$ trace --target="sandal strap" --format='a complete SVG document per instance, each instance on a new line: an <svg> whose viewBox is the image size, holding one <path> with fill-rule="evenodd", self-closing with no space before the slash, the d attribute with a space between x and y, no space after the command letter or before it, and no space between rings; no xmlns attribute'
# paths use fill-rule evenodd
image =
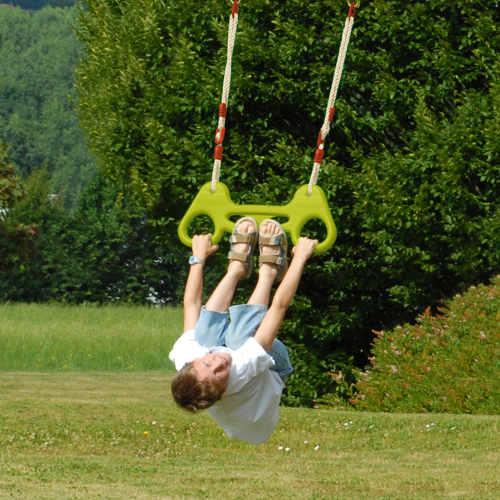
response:
<svg viewBox="0 0 500 500"><path fill-rule="evenodd" d="M276 254L273 254L269 255L260 255L259 258L259 263L269 263L274 264L281 265L285 264L286 261L284 256L282 255Z"/></svg>
<svg viewBox="0 0 500 500"><path fill-rule="evenodd" d="M228 259L241 261L246 263L249 259L249 256L251 259L251 254L249 253L243 253L231 251L229 251L228 254Z"/></svg>
<svg viewBox="0 0 500 500"><path fill-rule="evenodd" d="M276 221L267 219L261 223L261 225L265 222L271 223L280 228L279 234L270 237L261 235L259 229L259 249L260 247L259 265L266 264L275 264L278 268L278 274L275 281L281 281L285 275L288 268L288 260L286 255L287 251L287 239L286 234L282 226ZM262 248L264 245L275 246L277 250L277 254L262 254Z"/></svg>
<svg viewBox="0 0 500 500"><path fill-rule="evenodd" d="M283 240L283 235L282 233L280 234L275 236L269 237L259 237L259 245L270 245L272 246L277 245L281 246L281 244Z"/></svg>
<svg viewBox="0 0 500 500"><path fill-rule="evenodd" d="M256 233L255 231L254 233L242 234L232 234L229 238L229 242L232 243L250 243L255 244L256 238L257 238Z"/></svg>
<svg viewBox="0 0 500 500"><path fill-rule="evenodd" d="M229 239L230 245L230 250L228 254L228 260L236 260L245 263L245 277L248 277L252 273L254 265L253 260L253 254L258 242L258 228L257 221L251 217L242 217L236 223L233 232ZM246 220L251 221L255 227L255 229L252 233L241 234L238 228L240 223ZM234 245L237 243L244 243L248 244L248 252L234 252Z"/></svg>

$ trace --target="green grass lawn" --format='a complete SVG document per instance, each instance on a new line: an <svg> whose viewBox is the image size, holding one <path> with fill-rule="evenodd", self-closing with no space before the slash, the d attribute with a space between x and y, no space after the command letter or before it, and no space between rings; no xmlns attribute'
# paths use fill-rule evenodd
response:
<svg viewBox="0 0 500 500"><path fill-rule="evenodd" d="M33 373L3 372L0 376L0 499L70 499L185 499L198 498L221 499L494 499L500 498L500 417L378 414L283 408L277 431L266 444L255 446L229 440L205 413L193 417L176 408L169 398L169 382L172 372L132 372Z"/></svg>
<svg viewBox="0 0 500 500"><path fill-rule="evenodd" d="M182 311L171 309L123 308L83 308L52 306L0 305L0 499L299 499L341 500L346 499L500 499L500 416L394 414L282 408L278 428L266 444L255 446L230 440L205 412L195 417L180 410L172 402L168 385L174 372L166 358L171 345L182 329ZM114 358L127 357L127 363L119 364ZM57 364L49 361L56 352Z"/></svg>
<svg viewBox="0 0 500 500"><path fill-rule="evenodd" d="M19 371L124 370L148 370L173 369L173 364L167 359L174 342L182 334L183 320L182 309L173 307L153 308L133 306L81 307L53 305L23 304L0 304L0 371Z"/></svg>

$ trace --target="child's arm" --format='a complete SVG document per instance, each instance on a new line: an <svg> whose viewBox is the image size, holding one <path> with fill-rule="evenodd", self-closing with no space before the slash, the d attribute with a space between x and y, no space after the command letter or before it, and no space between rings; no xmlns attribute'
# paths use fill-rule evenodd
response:
<svg viewBox="0 0 500 500"><path fill-rule="evenodd" d="M183 302L184 310L184 332L194 329L198 320L200 314L202 303L203 275L203 270L204 264L196 264L191 265L185 289ZM193 238L193 244L192 249L193 255L205 261L208 256L218 250L219 246L211 244L211 233L204 235L195 235Z"/></svg>
<svg viewBox="0 0 500 500"><path fill-rule="evenodd" d="M277 290L271 306L254 336L255 340L268 352L269 352L275 339L286 312L295 294L304 268L307 261L311 256L318 242L319 241L301 237L298 243L292 250L294 257L288 270L283 280Z"/></svg>

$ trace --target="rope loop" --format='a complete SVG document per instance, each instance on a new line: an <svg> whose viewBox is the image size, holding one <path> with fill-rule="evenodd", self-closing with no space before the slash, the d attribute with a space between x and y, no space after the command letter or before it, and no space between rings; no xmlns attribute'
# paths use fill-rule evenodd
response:
<svg viewBox="0 0 500 500"><path fill-rule="evenodd" d="M220 128L222 129L217 128L215 136L215 142L216 144L220 144L223 142L225 133L225 127Z"/></svg>
<svg viewBox="0 0 500 500"><path fill-rule="evenodd" d="M234 18L234 16L238 14L238 11L239 1L233 0L233 4L231 16Z"/></svg>
<svg viewBox="0 0 500 500"><path fill-rule="evenodd" d="M350 5L350 9L348 15L348 19L354 18L356 10L356 5L353 1Z"/></svg>

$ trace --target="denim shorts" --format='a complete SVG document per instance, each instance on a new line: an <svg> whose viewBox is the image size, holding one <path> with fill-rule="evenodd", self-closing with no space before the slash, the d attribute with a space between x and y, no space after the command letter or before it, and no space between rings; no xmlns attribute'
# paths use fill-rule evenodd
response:
<svg viewBox="0 0 500 500"><path fill-rule="evenodd" d="M195 337L200 346L209 347L225 346L233 350L239 349L249 338L254 336L268 309L265 305L242 304L229 307L229 312L220 312L208 310L203 307L195 329ZM274 360L275 365L269 369L277 372L284 383L288 376L294 371L285 345L276 338L269 353Z"/></svg>

